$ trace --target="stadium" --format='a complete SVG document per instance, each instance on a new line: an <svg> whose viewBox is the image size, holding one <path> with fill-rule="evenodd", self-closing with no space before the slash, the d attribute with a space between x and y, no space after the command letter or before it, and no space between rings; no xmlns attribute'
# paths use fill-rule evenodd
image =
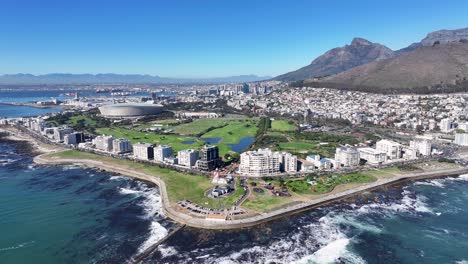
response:
<svg viewBox="0 0 468 264"><path fill-rule="evenodd" d="M112 118L128 118L146 116L159 114L164 110L162 105L143 103L124 103L120 104L116 104L106 105L98 108L102 116Z"/></svg>

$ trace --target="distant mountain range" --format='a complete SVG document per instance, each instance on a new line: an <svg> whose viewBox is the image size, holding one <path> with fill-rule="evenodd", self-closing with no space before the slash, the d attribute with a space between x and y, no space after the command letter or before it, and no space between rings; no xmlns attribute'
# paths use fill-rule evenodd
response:
<svg viewBox="0 0 468 264"><path fill-rule="evenodd" d="M393 51L382 45L358 38L353 40L351 44L344 47L332 49L316 59L309 65L300 69L274 78L278 80L289 81L301 81L295 85L304 85L316 87L325 87L376 92L421 92L468 91L468 28L453 30L442 30L430 33L422 40L398 51Z"/></svg>
<svg viewBox="0 0 468 264"><path fill-rule="evenodd" d="M245 75L215 78L203 78L198 79L194 78L169 78L149 75L129 74L79 74L57 73L53 73L51 74L40 75L24 74L12 74L0 75L0 84L3 85L64 85L69 84L73 85L80 84L210 84L223 83L246 82L251 82L272 79L268 76Z"/></svg>

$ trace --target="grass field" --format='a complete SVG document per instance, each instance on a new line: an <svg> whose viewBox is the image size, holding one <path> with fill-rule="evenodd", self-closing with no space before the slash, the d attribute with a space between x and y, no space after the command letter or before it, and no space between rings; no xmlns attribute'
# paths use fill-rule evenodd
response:
<svg viewBox="0 0 468 264"><path fill-rule="evenodd" d="M255 137L256 133L258 129L257 125L258 119L245 119L247 120L242 120L234 122L230 122L229 124L223 127L209 131L201 136L203 138L223 138L219 143L228 144L235 144L239 142L242 138L249 137Z"/></svg>
<svg viewBox="0 0 468 264"><path fill-rule="evenodd" d="M333 157L336 149L337 144L331 143L327 145L319 145L318 143L303 141L295 141L293 142L283 142L279 143L279 150L284 151L290 152L299 156L305 156L305 154L318 154L325 157Z"/></svg>
<svg viewBox="0 0 468 264"><path fill-rule="evenodd" d="M294 124L290 124L289 121L285 120L273 120L271 123L271 130L285 132L289 132L294 131L296 130L296 126Z"/></svg>
<svg viewBox="0 0 468 264"><path fill-rule="evenodd" d="M222 118L218 119L202 119L196 120L192 122L183 124L173 127L175 133L183 135L198 135L206 133L209 129L218 128L228 124L234 123L241 122L249 119L244 119Z"/></svg>
<svg viewBox="0 0 468 264"><path fill-rule="evenodd" d="M176 152L180 150L193 148L194 149L199 149L203 146L203 142L198 140L194 137L183 136L170 134L164 134L148 133L122 128L100 128L96 130L101 134L112 135L118 138L125 138L131 141L132 143L143 142L154 144L171 145L174 151ZM187 141L196 141L191 144L183 144Z"/></svg>
<svg viewBox="0 0 468 264"><path fill-rule="evenodd" d="M269 193L266 190L265 193L260 194L258 193L252 193L246 200L242 205L243 207L259 212L267 212L280 207L287 204L294 202L294 197L282 197L274 196Z"/></svg>
<svg viewBox="0 0 468 264"><path fill-rule="evenodd" d="M290 180L286 182L288 189L296 193L301 194L317 194L326 193L332 191L334 187L341 184L356 183L367 183L372 182L377 180L377 178L371 175L360 173L350 173L350 174L327 176L328 177L320 177L316 179L315 178L316 184L312 185L307 182L307 180Z"/></svg>
<svg viewBox="0 0 468 264"><path fill-rule="evenodd" d="M174 203L181 200L188 199L200 205L212 208L218 208L221 203L221 207L228 207L232 205L235 200L243 194L243 189L238 191L230 197L225 199L218 199L206 197L204 194L208 189L214 186L211 182L210 178L202 176L195 176L156 166L133 162L126 160L120 160L90 153L83 152L75 150L70 150L49 155L52 157L80 159L86 159L99 160L111 164L115 162L116 166L134 170L158 177L165 182L170 202Z"/></svg>

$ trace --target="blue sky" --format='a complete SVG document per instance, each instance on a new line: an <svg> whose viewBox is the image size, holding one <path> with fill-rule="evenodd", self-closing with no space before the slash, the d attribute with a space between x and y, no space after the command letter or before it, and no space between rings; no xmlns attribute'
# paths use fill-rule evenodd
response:
<svg viewBox="0 0 468 264"><path fill-rule="evenodd" d="M0 74L23 73L43 74L56 72L79 73L115 73L148 74L170 77L214 77L247 74L267 75L274 76L309 64L313 59L331 48L347 44L355 37L361 37L398 49L420 40L429 32L441 29L454 29L468 26L468 0L443 1L421 0L410 1L330 0L262 0L185 0L121 1L91 0L1 0L0 7Z"/></svg>

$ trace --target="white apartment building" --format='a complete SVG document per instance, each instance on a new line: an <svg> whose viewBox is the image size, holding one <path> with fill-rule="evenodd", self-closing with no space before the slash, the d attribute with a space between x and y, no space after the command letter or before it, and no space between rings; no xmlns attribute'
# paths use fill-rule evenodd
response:
<svg viewBox="0 0 468 264"><path fill-rule="evenodd" d="M424 156L428 156L431 155L432 145L430 141L422 139L416 139L412 141L410 141L410 147L414 149L420 154Z"/></svg>
<svg viewBox="0 0 468 264"><path fill-rule="evenodd" d="M53 137L55 141L59 142L63 142L64 140L65 135L69 134L73 132L73 129L65 126L61 127L57 127L53 128Z"/></svg>
<svg viewBox="0 0 468 264"><path fill-rule="evenodd" d="M336 149L335 158L336 163L345 167L354 166L355 166L359 165L360 159L359 155L359 151L357 149L347 146L341 146Z"/></svg>
<svg viewBox="0 0 468 264"><path fill-rule="evenodd" d="M113 152L118 153L124 153L131 152L132 150L132 146L130 141L126 139L118 138L120 139L114 139L113 144Z"/></svg>
<svg viewBox="0 0 468 264"><path fill-rule="evenodd" d="M178 160L178 164L184 166L189 167L193 167L196 163L199 157L199 152L196 150L192 149L188 149L186 150L182 150L178 152L177 156Z"/></svg>
<svg viewBox="0 0 468 264"><path fill-rule="evenodd" d="M381 164L386 162L387 160L387 152L385 151L375 149L366 147L368 148L360 148L358 149L360 157L360 158L368 162L366 163L373 164Z"/></svg>
<svg viewBox="0 0 468 264"><path fill-rule="evenodd" d="M167 145L160 145L156 147L154 147L154 160L159 162L163 162L166 158L168 158L172 157L173 153L172 147Z"/></svg>
<svg viewBox="0 0 468 264"><path fill-rule="evenodd" d="M273 152L269 149L260 149L256 151L251 151L245 152L240 155L239 173L248 176L260 177L280 173L281 171L281 166L283 155L277 152Z"/></svg>
<svg viewBox="0 0 468 264"><path fill-rule="evenodd" d="M146 160L150 160L154 158L154 152L153 145L152 145L148 143L140 143L140 142L133 145L133 154L136 159Z"/></svg>
<svg viewBox="0 0 468 264"><path fill-rule="evenodd" d="M455 138L454 143L461 146L468 146L468 133L457 133L456 135L455 133Z"/></svg>
<svg viewBox="0 0 468 264"><path fill-rule="evenodd" d="M376 149L378 150L385 151L387 154L387 158L391 160L393 159L397 159L402 158L402 145L396 142L384 139L377 142L376 143Z"/></svg>
<svg viewBox="0 0 468 264"><path fill-rule="evenodd" d="M95 144L96 149L103 150L101 151L111 152L113 149L113 140L115 139L113 136L109 136L104 135L100 136L97 136L93 141L94 146Z"/></svg>
<svg viewBox="0 0 468 264"><path fill-rule="evenodd" d="M447 133L451 131L452 122L449 118L445 118L443 119L442 119L439 126L441 131L442 132Z"/></svg>
<svg viewBox="0 0 468 264"><path fill-rule="evenodd" d="M297 172L298 168L298 163L297 156L293 155L290 153L282 153L283 158L282 165L283 163L283 168L285 172Z"/></svg>

